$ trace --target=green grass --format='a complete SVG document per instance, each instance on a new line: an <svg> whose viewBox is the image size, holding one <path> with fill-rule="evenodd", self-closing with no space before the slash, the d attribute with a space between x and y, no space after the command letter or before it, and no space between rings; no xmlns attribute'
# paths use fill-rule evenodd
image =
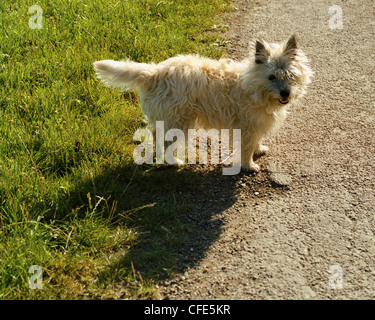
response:
<svg viewBox="0 0 375 320"><path fill-rule="evenodd" d="M188 170L178 170L156 166L136 166L131 158L135 145L131 139L136 129L144 125L136 95L108 89L95 79L92 64L95 60L129 58L138 62L161 61L179 53L197 53L214 58L221 57L223 38L217 25L217 16L229 10L230 4L227 0L129 1L31 0L12 1L6 0L0 2L0 264L0 299L34 299L153 298L155 294L155 280L170 274L175 260L174 250L184 241L180 215L191 209L188 197L180 193L180 189L193 190L199 185L199 178ZM28 283L30 276L28 270L31 265L40 265L43 271L43 289L30 290ZM29 29L29 8L38 4L43 10L43 29Z"/></svg>

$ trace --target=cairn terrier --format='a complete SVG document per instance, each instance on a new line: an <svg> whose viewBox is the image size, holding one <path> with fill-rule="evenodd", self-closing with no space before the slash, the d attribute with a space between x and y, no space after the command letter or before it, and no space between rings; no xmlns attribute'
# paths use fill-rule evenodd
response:
<svg viewBox="0 0 375 320"><path fill-rule="evenodd" d="M241 129L241 168L259 172L260 168L253 160L253 154L263 154L269 149L262 144L263 137L281 125L287 114L287 105L297 100L306 93L306 89L311 80L312 73L307 59L299 47L295 34L284 44L269 44L264 41L255 40L250 58L239 63L229 59L213 60L196 55L180 55L166 60L158 64L137 63L130 61L118 61L106 60L94 62L94 67L97 77L110 87L119 87L125 90L135 90L139 93L141 106L150 130L155 134L155 121L164 121L165 129L179 128L186 134L188 129L201 128L207 130L212 129Z"/></svg>

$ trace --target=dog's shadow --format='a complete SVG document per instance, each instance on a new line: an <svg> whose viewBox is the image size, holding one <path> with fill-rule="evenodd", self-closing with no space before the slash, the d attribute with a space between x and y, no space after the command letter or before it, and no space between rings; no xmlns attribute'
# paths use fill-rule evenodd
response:
<svg viewBox="0 0 375 320"><path fill-rule="evenodd" d="M222 175L222 166L204 166L198 165L194 167L186 166L180 169L172 166L143 165L139 166L129 163L108 169L102 174L83 182L70 194L71 198L84 200L88 193L94 198L101 198L106 199L107 213L104 209L103 214L113 225L132 229L136 234L136 241L129 246L125 245L102 273L98 278L107 278L114 274L131 275L141 281L158 281L167 279L175 273L182 273L187 268L192 267L205 257L206 252L210 247L220 236L224 222L220 214L232 206L237 200L239 186L245 178L249 184L258 175L242 172L237 175L229 176Z"/></svg>

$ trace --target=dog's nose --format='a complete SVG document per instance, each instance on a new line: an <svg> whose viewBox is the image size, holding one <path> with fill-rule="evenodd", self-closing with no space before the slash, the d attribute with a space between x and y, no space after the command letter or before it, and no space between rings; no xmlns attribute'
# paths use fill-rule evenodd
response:
<svg viewBox="0 0 375 320"><path fill-rule="evenodd" d="M282 98L286 98L289 97L290 93L290 91L288 90L282 90L281 89L280 94Z"/></svg>

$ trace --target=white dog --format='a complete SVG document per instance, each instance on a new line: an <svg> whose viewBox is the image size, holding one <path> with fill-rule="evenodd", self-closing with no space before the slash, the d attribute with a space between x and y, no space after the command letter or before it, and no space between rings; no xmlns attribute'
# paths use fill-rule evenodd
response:
<svg viewBox="0 0 375 320"><path fill-rule="evenodd" d="M173 128L181 129L186 133L188 129L200 128L205 129L241 129L241 167L259 172L259 166L252 161L254 153L263 154L269 149L261 144L263 137L281 124L287 113L286 105L304 95L313 73L308 65L308 60L299 48L294 35L284 44L269 44L263 41L256 41L254 51L250 58L241 62L235 62L229 59L213 60L195 55L178 56L156 64L137 63L130 61L117 62L110 60L94 62L94 68L98 77L109 87L118 87L128 90L136 90L140 96L141 107L150 128L154 134L156 121L164 121L166 131Z"/></svg>

